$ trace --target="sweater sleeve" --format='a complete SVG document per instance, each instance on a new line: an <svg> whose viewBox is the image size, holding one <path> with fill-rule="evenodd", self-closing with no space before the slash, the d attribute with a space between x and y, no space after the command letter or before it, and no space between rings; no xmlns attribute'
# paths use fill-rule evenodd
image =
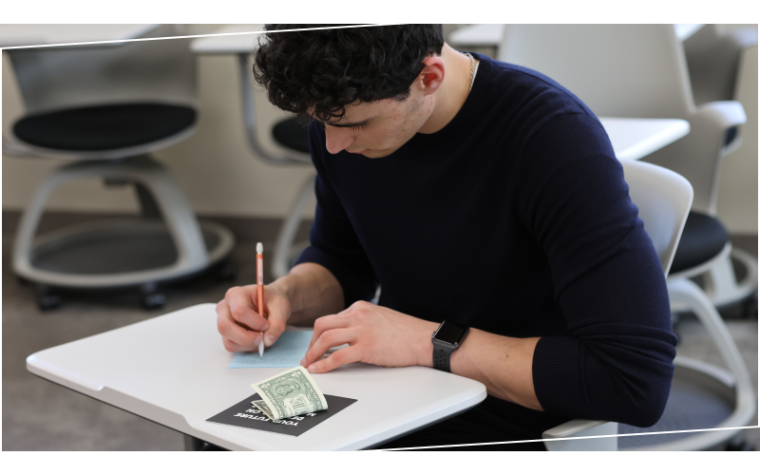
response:
<svg viewBox="0 0 760 475"><path fill-rule="evenodd" d="M320 264L331 272L342 286L345 308L359 300L370 300L374 295L378 284L374 271L339 197L332 186L324 162L326 152L324 136L317 123L313 122L309 127L309 143L314 164L317 170L315 189L317 200L315 219L310 232L310 246L303 251L296 263L311 262Z"/></svg>
<svg viewBox="0 0 760 475"><path fill-rule="evenodd" d="M519 161L519 212L522 220L544 251L550 268L556 300L566 321L568 334L541 337L535 350L532 373L537 397L545 411L574 417L615 421L642 427L654 425L664 410L673 376L676 338L672 331L668 294L664 275L656 252L630 199L621 164L617 161L605 131L593 114L561 114L544 123L527 142Z"/></svg>

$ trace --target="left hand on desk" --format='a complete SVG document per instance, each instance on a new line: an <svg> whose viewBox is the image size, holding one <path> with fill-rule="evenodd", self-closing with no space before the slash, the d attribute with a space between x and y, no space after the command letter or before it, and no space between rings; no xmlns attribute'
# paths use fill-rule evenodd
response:
<svg viewBox="0 0 760 475"><path fill-rule="evenodd" d="M301 364L312 373L323 373L352 362L363 362L386 367L398 367L418 365L425 366L432 366L432 334L437 328L438 324L413 317L388 308L375 305L365 301L359 301L340 313L319 318L315 321L312 339L308 350ZM323 360L318 360L330 349L347 343L351 346L336 351Z"/></svg>

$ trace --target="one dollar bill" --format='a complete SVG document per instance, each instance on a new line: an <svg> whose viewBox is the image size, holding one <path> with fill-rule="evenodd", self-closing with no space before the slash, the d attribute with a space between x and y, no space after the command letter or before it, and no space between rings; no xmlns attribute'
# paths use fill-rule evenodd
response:
<svg viewBox="0 0 760 475"><path fill-rule="evenodd" d="M252 401L251 404L253 405L263 413L271 420L275 420L273 415L271 411L264 401L263 400L259 400L257 401Z"/></svg>
<svg viewBox="0 0 760 475"><path fill-rule="evenodd" d="M262 400L251 403L273 421L327 409L327 403L322 393L311 376L305 368L298 366L260 382L250 385L255 389Z"/></svg>

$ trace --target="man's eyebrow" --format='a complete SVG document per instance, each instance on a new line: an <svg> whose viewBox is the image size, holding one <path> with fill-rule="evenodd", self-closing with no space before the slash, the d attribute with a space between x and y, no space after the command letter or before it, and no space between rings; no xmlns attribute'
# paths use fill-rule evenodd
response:
<svg viewBox="0 0 760 475"><path fill-rule="evenodd" d="M347 128L359 126L364 125L372 118L368 118L364 120L359 122L336 123L323 122L324 125L328 125L332 127Z"/></svg>

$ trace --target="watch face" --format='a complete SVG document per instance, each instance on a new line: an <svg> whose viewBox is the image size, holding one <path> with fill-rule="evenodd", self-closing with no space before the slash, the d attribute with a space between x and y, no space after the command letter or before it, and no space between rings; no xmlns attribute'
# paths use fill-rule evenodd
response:
<svg viewBox="0 0 760 475"><path fill-rule="evenodd" d="M449 321L445 321L436 333L435 338L437 339L453 345L461 341L467 329L468 328Z"/></svg>

